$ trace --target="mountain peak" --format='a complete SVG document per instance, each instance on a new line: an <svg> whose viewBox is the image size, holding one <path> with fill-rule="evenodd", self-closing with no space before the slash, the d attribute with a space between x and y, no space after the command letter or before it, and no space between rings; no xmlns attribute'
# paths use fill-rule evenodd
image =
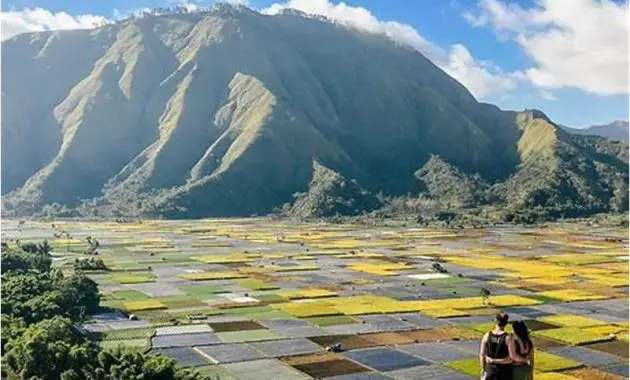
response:
<svg viewBox="0 0 630 380"><path fill-rule="evenodd" d="M523 121L527 123L532 121L536 119L541 119L549 123L553 123L552 122L548 116L542 111L537 109L526 109L519 113Z"/></svg>
<svg viewBox="0 0 630 380"><path fill-rule="evenodd" d="M564 127L562 128L573 134L584 135L593 135L627 143L630 138L630 129L628 121L621 120L617 120L610 123L601 125L595 125L584 128L576 128Z"/></svg>
<svg viewBox="0 0 630 380"><path fill-rule="evenodd" d="M452 185L460 182L483 189L506 181L527 166L533 168L515 184L531 187L539 178L534 169L546 170L561 159L559 144L569 144L545 114L536 109L514 114L478 102L463 86L420 54L377 35L361 33L308 17L266 17L244 7L220 4L205 11L191 13L182 8L158 10L144 17L95 29L53 33L36 33L29 37L3 41L2 122L2 192L8 204L33 204L34 209L56 203L81 210L81 202L91 201L107 210L125 209L154 214L176 209L177 217L236 216L268 213L288 202L297 203L301 215L355 214L376 206L375 193L393 197L419 191L419 182L413 175L428 162L438 188L441 174L449 174ZM598 178L590 191L594 197L610 197L613 186ZM592 163L601 157L571 144L572 153ZM617 172L625 164L610 159L595 166L609 168L607 162L617 163L607 173ZM475 204L479 197L473 193L461 204ZM552 182L549 192L571 187ZM532 191L532 203L541 202ZM302 191L305 197L292 197Z"/></svg>

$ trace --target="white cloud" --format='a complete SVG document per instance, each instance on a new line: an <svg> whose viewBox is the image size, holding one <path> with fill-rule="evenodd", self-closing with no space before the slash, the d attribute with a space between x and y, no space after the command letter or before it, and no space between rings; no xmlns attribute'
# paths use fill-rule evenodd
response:
<svg viewBox="0 0 630 380"><path fill-rule="evenodd" d="M533 7L525 9L513 4L506 4L498 0L479 0L477 15L468 12L463 16L474 26L491 26L502 36L508 35L521 46L526 54L532 58L534 66L526 70L526 76L536 86L549 89L567 87L571 87L595 94L604 95L628 94L629 50L628 2L618 3L608 0L539 0Z"/></svg>
<svg viewBox="0 0 630 380"><path fill-rule="evenodd" d="M64 29L88 29L110 22L104 17L90 14L74 16L64 12L53 13L47 10L40 8L26 9L20 11L12 11L0 13L1 32L0 39L5 40L17 34L27 32L51 30Z"/></svg>
<svg viewBox="0 0 630 380"><path fill-rule="evenodd" d="M442 68L450 75L464 83L470 89L474 89L474 93L485 95L490 94L494 92L514 89L518 81L523 78L523 74L519 72L504 74L499 67L487 62L476 62L466 47L459 44L452 46L448 56L448 60Z"/></svg>
<svg viewBox="0 0 630 380"><path fill-rule="evenodd" d="M414 28L409 25L393 21L383 21L378 19L368 9L350 6L344 3L333 4L327 0L290 0L285 3L276 3L260 12L268 14L275 14L285 9L296 9L308 14L325 16L337 23L371 33L385 35L396 43L412 47L423 54L469 89L476 97L481 98L514 89L523 77L521 72L505 73L493 63L475 60L469 50L462 45L456 44L445 50L422 37ZM16 34L29 31L39 31L53 29L71 29L90 28L109 21L102 16L88 15L72 16L64 12L54 13L40 8L2 13L2 39L8 38ZM196 0L171 0L171 5L183 6L192 11L200 9L200 2ZM112 19L117 20L133 14L140 15L150 9L139 9L124 12L114 9ZM229 3L248 6L249 0L228 0Z"/></svg>
<svg viewBox="0 0 630 380"><path fill-rule="evenodd" d="M383 21L378 19L368 9L350 6L344 3L333 4L327 0L290 0L284 4L276 3L261 11L267 14L276 14L286 9L296 9L307 14L324 16L337 23L371 33L384 35L397 43L409 46L419 51L449 74L466 86L476 97L483 98L492 94L505 92L516 87L518 80L522 77L522 73L503 73L497 66L484 62L477 62L472 56L468 49L461 45L453 45L448 52L422 37L414 28L409 25L393 21Z"/></svg>
<svg viewBox="0 0 630 380"><path fill-rule="evenodd" d="M557 99L554 94L546 90L541 90L539 94L542 99L550 101L554 101L557 100Z"/></svg>

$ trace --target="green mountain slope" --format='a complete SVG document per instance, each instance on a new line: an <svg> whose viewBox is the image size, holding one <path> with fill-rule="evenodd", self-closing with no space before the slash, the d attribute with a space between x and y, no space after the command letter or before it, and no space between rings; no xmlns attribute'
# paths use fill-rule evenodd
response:
<svg viewBox="0 0 630 380"><path fill-rule="evenodd" d="M517 171L509 180L500 185L500 193L511 209L528 209L537 208L554 216L566 215L575 216L598 212L627 210L628 172L627 145L601 138L571 135L551 122L546 116L536 111L526 111L516 118L523 132L518 144L521 162Z"/></svg>
<svg viewBox="0 0 630 380"><path fill-rule="evenodd" d="M576 153L564 158L555 133L531 120L526 127L518 114L477 102L465 88L416 51L394 44L385 37L372 35L294 13L266 16L244 8L223 5L204 12L151 16L124 21L94 30L61 31L23 34L3 42L2 89L2 186L4 213L32 213L51 203L112 215L147 213L179 217L263 214L294 200L293 193L313 191L314 161L365 191L393 196L421 191L424 185L414 175L434 154L457 170L457 175L487 186L507 181L503 200L524 206L538 189L527 176L539 169L562 167L561 162L583 159L595 168L590 171L568 170L579 178L598 172L596 181L588 186L603 205L612 202L600 183L627 164L627 159L597 166L601 157L612 155L589 141L565 141ZM473 207L479 200L471 196L462 203ZM525 196L513 190L523 187Z"/></svg>
<svg viewBox="0 0 630 380"><path fill-rule="evenodd" d="M348 180L338 173L316 162L313 162L313 173L307 192L296 194L294 204L286 211L288 215L302 219L325 217L340 215L357 215L363 212L369 212L381 206L380 201L372 194L364 189L354 180Z"/></svg>

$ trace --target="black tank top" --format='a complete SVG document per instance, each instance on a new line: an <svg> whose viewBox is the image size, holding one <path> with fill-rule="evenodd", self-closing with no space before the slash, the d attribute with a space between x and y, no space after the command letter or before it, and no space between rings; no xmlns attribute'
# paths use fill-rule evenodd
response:
<svg viewBox="0 0 630 380"><path fill-rule="evenodd" d="M499 334L494 334L490 331L486 346L487 356L494 359L501 359L505 358L509 356L509 352L508 347L506 341L508 335L507 333Z"/></svg>

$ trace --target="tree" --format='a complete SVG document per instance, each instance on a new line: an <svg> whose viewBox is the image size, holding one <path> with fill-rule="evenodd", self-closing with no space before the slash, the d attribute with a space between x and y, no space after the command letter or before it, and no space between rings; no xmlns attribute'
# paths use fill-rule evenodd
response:
<svg viewBox="0 0 630 380"><path fill-rule="evenodd" d="M61 292L63 296L61 306L65 309L67 314L73 316L78 316L79 310L83 310L89 314L92 314L98 311L100 300L100 295L98 289L98 285L91 279L81 274L76 274L66 277L62 277L54 282L55 287Z"/></svg>
<svg viewBox="0 0 630 380"><path fill-rule="evenodd" d="M2 378L15 379L59 380L112 380L127 379L150 380L199 380L207 378L196 372L178 368L174 360L162 355L147 356L136 350L122 348L110 351L103 351L74 328L73 323L98 310L100 299L97 284L79 272L66 277L61 271L50 268L50 261L43 265L32 257L47 257L49 250L45 244L27 246L28 252L21 249L9 249L7 245L2 246L2 271L8 262L12 268L2 275L0 300L2 315Z"/></svg>
<svg viewBox="0 0 630 380"><path fill-rule="evenodd" d="M100 243L97 239L93 238L90 236L89 235L86 239L86 240L88 244L88 253L93 255L98 254L98 248L100 247Z"/></svg>
<svg viewBox="0 0 630 380"><path fill-rule="evenodd" d="M2 261L2 264L0 270L2 274L10 271L21 272L32 270L39 272L45 272L49 270L52 263L52 259L48 253L34 252L30 252L23 249L14 249L7 246L3 246L0 256Z"/></svg>
<svg viewBox="0 0 630 380"><path fill-rule="evenodd" d="M2 332L0 341L0 350L5 353L5 346L7 342L18 337L22 335L27 326L23 319L2 314L0 323L2 327Z"/></svg>
<svg viewBox="0 0 630 380"><path fill-rule="evenodd" d="M73 265L75 272L86 271L107 271L108 269L103 260L92 257L88 259L82 259L76 258Z"/></svg>
<svg viewBox="0 0 630 380"><path fill-rule="evenodd" d="M71 320L57 316L32 325L25 329L20 336L8 342L6 346L6 352L3 358L3 368L9 375L25 379L36 378L44 380L52 380L59 379L69 370L80 370L92 362L97 354L96 347L87 343L73 327Z"/></svg>
<svg viewBox="0 0 630 380"><path fill-rule="evenodd" d="M448 269L447 271L441 264L436 262L432 264L432 269L437 272L440 273L448 273Z"/></svg>
<svg viewBox="0 0 630 380"><path fill-rule="evenodd" d="M485 288L481 288L480 291L480 295L482 299L483 304L485 305L489 305L489 298L491 293L490 290L489 290Z"/></svg>
<svg viewBox="0 0 630 380"><path fill-rule="evenodd" d="M49 255L51 251L52 253L52 248L49 244L47 240L44 240L43 243L31 243L31 242L21 245L20 248L25 251L31 253L37 253L41 255Z"/></svg>
<svg viewBox="0 0 630 380"><path fill-rule="evenodd" d="M82 379L105 380L132 379L155 380L201 380L207 378L193 371L178 368L175 361L171 358L161 355L146 356L136 350L121 347L111 350L98 350L97 346L91 344L73 328L72 323L68 318L55 317L29 327L18 337L7 343L3 364L4 371L11 376L23 378L36 378L44 380L77 380Z"/></svg>
<svg viewBox="0 0 630 380"><path fill-rule="evenodd" d="M122 347L115 348L117 349L101 351L98 356L98 361L95 369L93 378L99 380L112 379L137 379L141 378L147 380L173 379L176 380L199 380L207 378L194 371L178 368L173 359L162 355L145 356L137 351Z"/></svg>
<svg viewBox="0 0 630 380"><path fill-rule="evenodd" d="M83 310L89 313L96 312L100 301L97 284L92 280L81 274L76 274L69 276L65 276L59 271L43 273L9 273L2 276L2 288L1 295L2 313L10 316L23 318L26 323L36 323L57 315L61 315L78 319Z"/></svg>

